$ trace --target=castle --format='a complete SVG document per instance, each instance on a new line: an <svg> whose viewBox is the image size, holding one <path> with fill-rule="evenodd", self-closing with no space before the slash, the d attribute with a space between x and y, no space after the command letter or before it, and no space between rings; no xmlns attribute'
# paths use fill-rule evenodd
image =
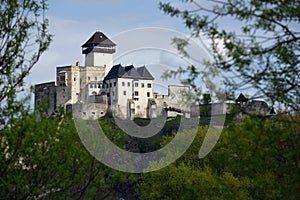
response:
<svg viewBox="0 0 300 200"><path fill-rule="evenodd" d="M111 41L106 35L101 32L95 32L82 46L82 52L85 56L85 65L81 67L78 61L75 65L65 66L60 66L56 68L56 81L39 84L35 85L35 107L39 106L47 102L49 116L62 106L65 110L72 110L73 115L85 119L91 118L95 119L103 116L110 110L119 117L125 119L131 119L135 117L150 118L156 117L162 114L166 107L172 108L168 114L170 116L178 114L178 110L184 110L184 115L189 118L189 107L183 105L181 101L185 92L189 92L189 88L185 86L172 85L168 86L168 95L160 95L154 92L154 78L145 66L136 67L132 65L128 66L122 66L121 64L113 65L113 55L116 51L116 44Z"/></svg>
<svg viewBox="0 0 300 200"><path fill-rule="evenodd" d="M116 51L116 44L111 41L108 37L101 32L95 32L82 46L82 52L85 56L85 65L81 67L78 61L75 65L65 66L60 66L56 68L56 81L43 83L35 85L35 108L46 103L49 115L53 114L62 106L66 111L71 110L74 116L84 119L97 119L104 116L110 111L121 119L133 119L134 117L149 118L155 118L165 113L169 117L173 117L179 114L188 117L195 117L217 115L223 115L231 112L236 105L249 113L264 115L271 115L275 114L274 108L271 111L266 102L259 100L249 100L241 93L234 103L229 101L217 103L206 102L206 103L194 106L189 105L184 100L189 92L189 87L177 85L168 85L168 95L160 95L154 92L154 78L145 66L136 67L132 65L126 66L119 64L113 65L113 55Z"/></svg>

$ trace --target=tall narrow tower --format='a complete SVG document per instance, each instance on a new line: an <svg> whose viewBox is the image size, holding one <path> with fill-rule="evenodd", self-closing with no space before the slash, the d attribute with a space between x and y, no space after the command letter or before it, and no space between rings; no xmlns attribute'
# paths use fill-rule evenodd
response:
<svg viewBox="0 0 300 200"><path fill-rule="evenodd" d="M106 67L105 71L110 70L113 64L113 53L115 53L115 50L116 44L111 41L108 37L101 32L95 32L88 40L88 41L81 46L82 48L82 54L85 54L85 66L98 67Z"/></svg>

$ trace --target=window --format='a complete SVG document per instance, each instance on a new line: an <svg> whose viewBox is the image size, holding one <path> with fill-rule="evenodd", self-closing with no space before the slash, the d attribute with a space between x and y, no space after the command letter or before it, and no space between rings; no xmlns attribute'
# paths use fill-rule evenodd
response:
<svg viewBox="0 0 300 200"><path fill-rule="evenodd" d="M112 96L115 96L114 92L112 92Z"/></svg>
<svg viewBox="0 0 300 200"><path fill-rule="evenodd" d="M65 76L63 75L64 76L60 76L60 80L61 82L65 82Z"/></svg>
<svg viewBox="0 0 300 200"><path fill-rule="evenodd" d="M123 95L126 95L126 91L123 91Z"/></svg>
<svg viewBox="0 0 300 200"><path fill-rule="evenodd" d="M144 83L141 83L141 87L144 88Z"/></svg>
<svg viewBox="0 0 300 200"><path fill-rule="evenodd" d="M101 88L101 84L98 84L98 88Z"/></svg>
<svg viewBox="0 0 300 200"><path fill-rule="evenodd" d="M110 89L112 87L112 83L109 83Z"/></svg>
<svg viewBox="0 0 300 200"><path fill-rule="evenodd" d="M128 87L130 87L130 82L127 83Z"/></svg>
<svg viewBox="0 0 300 200"><path fill-rule="evenodd" d="M76 81L76 77L74 77L74 81Z"/></svg>
<svg viewBox="0 0 300 200"><path fill-rule="evenodd" d="M138 83L136 81L135 83L135 87L138 87Z"/></svg>
<svg viewBox="0 0 300 200"><path fill-rule="evenodd" d="M147 97L150 97L150 92L147 92Z"/></svg>
<svg viewBox="0 0 300 200"><path fill-rule="evenodd" d="M90 80L90 77L88 77L88 80Z"/></svg>
<svg viewBox="0 0 300 200"><path fill-rule="evenodd" d="M122 86L125 86L125 82L122 82Z"/></svg>
<svg viewBox="0 0 300 200"><path fill-rule="evenodd" d="M95 81L97 81L97 77L95 77Z"/></svg>
<svg viewBox="0 0 300 200"><path fill-rule="evenodd" d="M152 86L151 83L148 83L147 86L149 88L153 87Z"/></svg>
<svg viewBox="0 0 300 200"><path fill-rule="evenodd" d="M116 86L116 82L114 82L114 86Z"/></svg>
<svg viewBox="0 0 300 200"><path fill-rule="evenodd" d="M134 95L134 96L138 96L139 95L137 90L136 92L135 90Z"/></svg>
<svg viewBox="0 0 300 200"><path fill-rule="evenodd" d="M93 88L93 84L90 84L90 88Z"/></svg>
<svg viewBox="0 0 300 200"><path fill-rule="evenodd" d="M140 99L138 98L134 98L134 101L138 101Z"/></svg>

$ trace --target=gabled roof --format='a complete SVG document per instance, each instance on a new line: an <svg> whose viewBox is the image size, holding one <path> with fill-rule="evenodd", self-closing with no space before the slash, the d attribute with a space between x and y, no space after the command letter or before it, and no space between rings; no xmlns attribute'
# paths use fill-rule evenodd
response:
<svg viewBox="0 0 300 200"><path fill-rule="evenodd" d="M129 78L136 79L136 78L140 79L144 79L144 77L143 77L137 72L136 67L135 69L133 65L125 67L125 74L121 77L124 78Z"/></svg>
<svg viewBox="0 0 300 200"><path fill-rule="evenodd" d="M119 64L118 65L114 65L104 79L105 80L111 79L114 78L122 77L123 74L124 76L125 72L125 71L123 67Z"/></svg>
<svg viewBox="0 0 300 200"><path fill-rule="evenodd" d="M123 67L122 65L118 64L119 65L114 65L107 75L106 76L104 80L107 80L115 78L124 78L139 79L150 80L154 80L153 76L150 73L146 68L145 66L138 68L136 68L132 65L127 66Z"/></svg>
<svg viewBox="0 0 300 200"><path fill-rule="evenodd" d="M101 46L108 47L112 46L116 46L116 44L111 41L106 35L101 32L98 31L96 32L89 38L87 42L86 42L80 47L88 47Z"/></svg>
<svg viewBox="0 0 300 200"><path fill-rule="evenodd" d="M240 94L236 100L234 101L239 102L246 102L249 100L243 95L245 94L241 93Z"/></svg>
<svg viewBox="0 0 300 200"><path fill-rule="evenodd" d="M137 68L138 73L143 77L151 79L155 79L154 78L151 74L147 69L145 66L144 66Z"/></svg>

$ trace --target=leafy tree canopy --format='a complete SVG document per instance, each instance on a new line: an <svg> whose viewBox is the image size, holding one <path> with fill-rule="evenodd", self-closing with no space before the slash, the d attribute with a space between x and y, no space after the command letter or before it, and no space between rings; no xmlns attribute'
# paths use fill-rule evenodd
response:
<svg viewBox="0 0 300 200"><path fill-rule="evenodd" d="M51 34L48 33L48 22L44 15L44 13L47 8L47 1L43 0L39 1L35 0L0 0L0 117L2 123L6 122L7 123L12 116L16 116L18 112L22 108L22 103L16 101L15 97L17 92L21 90L24 83L24 79L33 67L38 61L43 52L48 48L51 40Z"/></svg>
<svg viewBox="0 0 300 200"><path fill-rule="evenodd" d="M232 124L224 129L219 141L211 152L204 158L200 160L198 156L200 147L207 131L208 127L199 127L197 135L193 143L180 159L163 169L150 173L143 174L142 181L139 182L137 189L142 199L299 199L300 180L298 175L300 172L300 159L299 155L300 133L299 124L300 116L293 117L285 115L270 119L250 118L243 119L240 125ZM166 138L162 145L163 145L173 138ZM189 134L186 130L183 134Z"/></svg>
<svg viewBox="0 0 300 200"><path fill-rule="evenodd" d="M298 110L300 103L300 38L300 30L299 26L300 16L300 2L296 0L211 0L204 1L187 0L182 0L182 3L160 3L160 9L171 16L181 18L188 29L190 29L194 38L201 38L210 42L209 50L213 58L213 62L205 62L209 67L216 67L225 73L225 81L229 91L243 90L249 87L254 88L259 92L255 95L266 97L273 103L278 102L283 103L288 107ZM182 48L182 42L177 42L178 47ZM203 73L199 72L195 72L201 76ZM186 70L190 72L191 67Z"/></svg>

